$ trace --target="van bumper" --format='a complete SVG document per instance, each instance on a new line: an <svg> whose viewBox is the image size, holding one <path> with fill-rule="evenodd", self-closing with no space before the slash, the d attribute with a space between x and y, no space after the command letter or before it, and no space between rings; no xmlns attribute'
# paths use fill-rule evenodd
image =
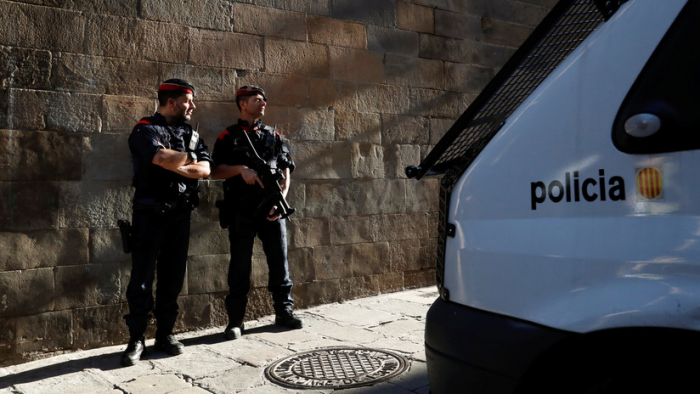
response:
<svg viewBox="0 0 700 394"><path fill-rule="evenodd" d="M442 394L464 392L472 394L486 393L490 394L513 393L530 365L535 361L540 354L555 344L577 334L556 330L506 316L498 315L458 304L437 299L428 311L426 322L425 340L428 374L432 394Z"/></svg>

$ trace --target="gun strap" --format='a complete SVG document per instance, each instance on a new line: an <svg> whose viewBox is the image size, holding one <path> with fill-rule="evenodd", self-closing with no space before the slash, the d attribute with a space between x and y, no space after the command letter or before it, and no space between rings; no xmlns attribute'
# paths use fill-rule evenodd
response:
<svg viewBox="0 0 700 394"><path fill-rule="evenodd" d="M250 147L254 154L259 160L263 161L267 162L266 161L262 159L259 155L252 142L252 141L248 135L248 133L242 128L241 127L241 131L244 135Z"/></svg>

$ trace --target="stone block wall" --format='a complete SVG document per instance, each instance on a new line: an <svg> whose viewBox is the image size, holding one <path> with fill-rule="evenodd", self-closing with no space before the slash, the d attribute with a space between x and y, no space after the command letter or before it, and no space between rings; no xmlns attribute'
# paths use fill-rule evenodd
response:
<svg viewBox="0 0 700 394"><path fill-rule="evenodd" d="M556 0L191 0L174 2L161 0L0 0L0 309L0 367L53 353L123 343L127 340L125 290L129 278L130 256L122 252L116 220L131 218L131 168L126 140L133 124L156 109L155 91L161 80L181 76L199 88L193 124L199 122L201 134L211 149L218 134L239 116L233 101L236 87L253 83L265 87L269 98L266 123L276 124L291 146L298 168L293 175L289 203L298 209L288 227L291 269L297 308L433 284L436 246L438 180L406 180L403 167L418 163L549 10ZM203 181L201 206L194 213L187 274L177 331L226 324L223 302L229 253L227 233L219 228L214 202L221 196L221 182ZM249 319L272 312L266 288L267 269L260 245L256 245Z"/></svg>

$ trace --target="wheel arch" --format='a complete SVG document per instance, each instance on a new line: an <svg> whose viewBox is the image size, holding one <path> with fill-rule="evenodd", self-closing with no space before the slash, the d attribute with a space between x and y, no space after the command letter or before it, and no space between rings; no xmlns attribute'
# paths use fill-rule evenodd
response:
<svg viewBox="0 0 700 394"><path fill-rule="evenodd" d="M678 384L683 378L693 376L689 371L697 371L700 366L700 361L695 357L700 349L700 331L661 327L624 327L591 332L566 339L546 350L533 362L522 377L516 393L587 393L604 379L619 375L642 376L653 376L655 381L672 381Z"/></svg>

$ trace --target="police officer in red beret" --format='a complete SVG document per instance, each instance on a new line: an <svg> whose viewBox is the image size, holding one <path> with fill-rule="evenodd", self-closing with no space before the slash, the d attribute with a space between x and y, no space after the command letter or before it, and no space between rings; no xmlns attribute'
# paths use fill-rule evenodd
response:
<svg viewBox="0 0 700 394"><path fill-rule="evenodd" d="M185 275L190 232L190 214L198 204L198 179L209 177L211 160L205 143L187 122L196 106L193 101L196 89L184 79L169 79L161 84L158 90L159 109L154 116L144 118L137 123L129 137L129 143L134 171L133 184L135 191L133 202L132 253L132 271L126 294L130 312L124 317L130 333L130 341L121 358L122 366L134 365L140 358L145 348L145 334L152 311L157 323L155 347L171 355L182 354L183 346L172 334L178 311L177 298L182 288ZM151 292L156 272L158 280L155 301Z"/></svg>
<svg viewBox="0 0 700 394"><path fill-rule="evenodd" d="M274 308L276 315L275 324L294 329L303 327L303 321L292 313L294 303L291 296L292 282L289 277L287 254L287 234L285 220L277 212L277 206L266 208L261 213L259 207L264 195L263 181L254 168L254 161L258 157L264 160L271 168L280 170L285 177L279 182L284 197L289 189L291 172L296 168L288 148L274 128L263 124L261 120L265 113L267 98L262 88L250 85L241 87L236 94L236 103L241 113L240 119L221 133L215 144L213 153L214 167L212 171L212 179L224 179L224 205L220 207L223 218L228 223L231 254L228 277L229 292L226 301L229 323L224 333L227 339L236 339L241 336L249 291L253 248L255 235L261 240L269 268L268 289L272 294Z"/></svg>

